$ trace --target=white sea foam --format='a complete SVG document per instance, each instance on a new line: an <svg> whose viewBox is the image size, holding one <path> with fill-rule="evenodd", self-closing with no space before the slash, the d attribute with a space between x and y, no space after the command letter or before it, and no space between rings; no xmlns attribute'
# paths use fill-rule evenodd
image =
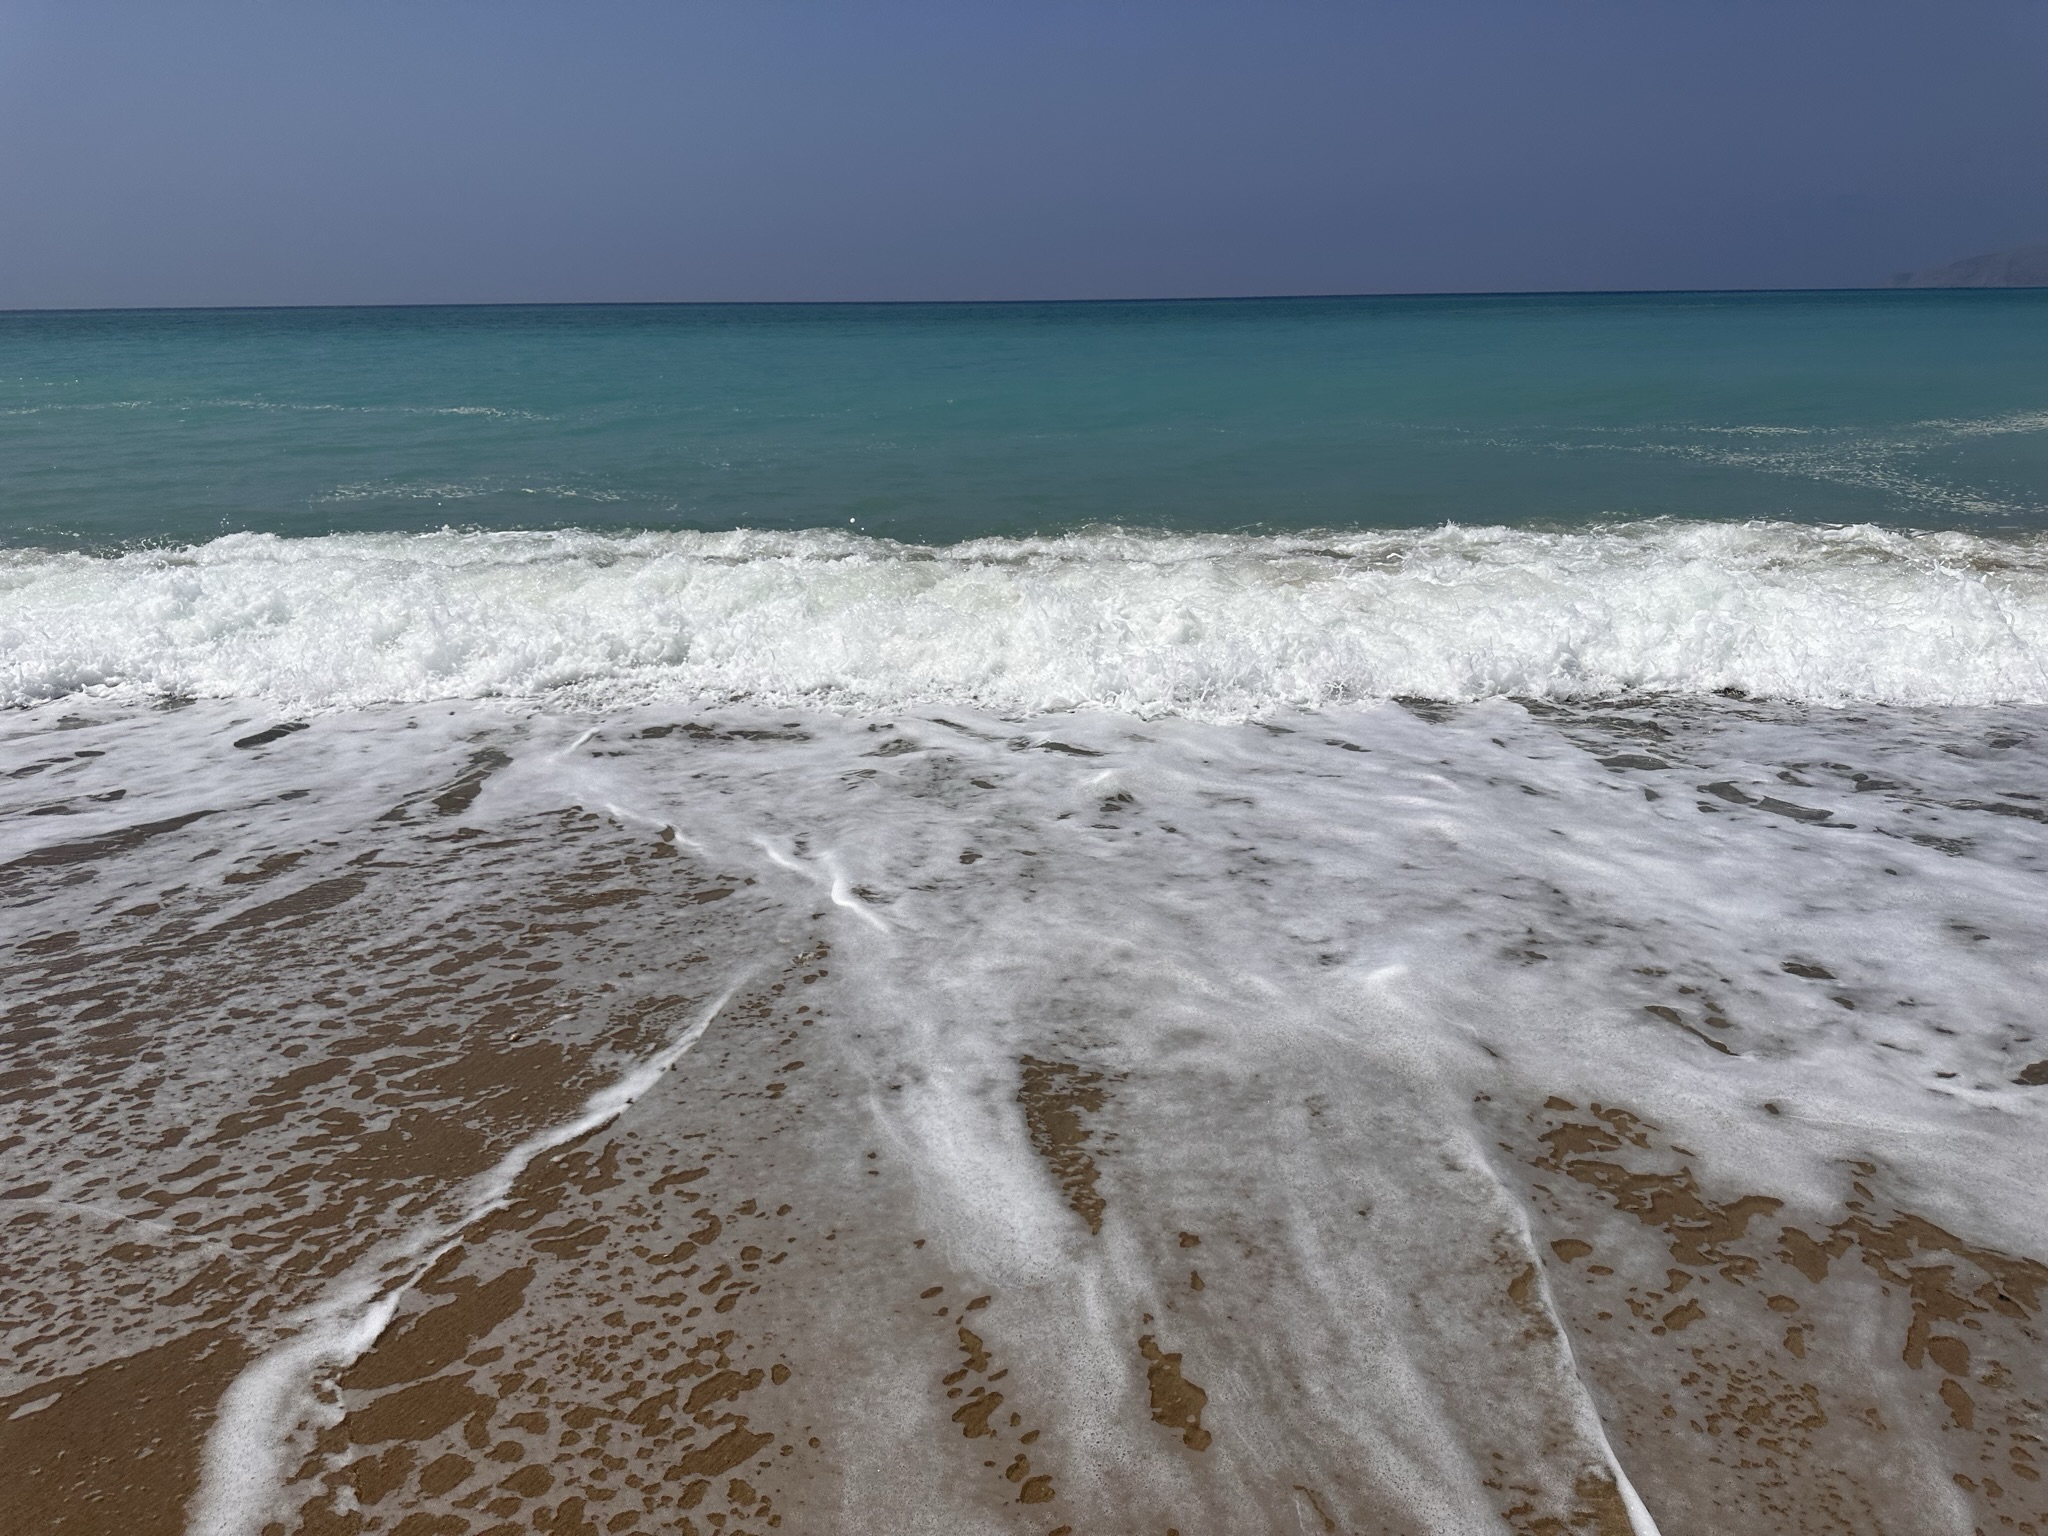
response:
<svg viewBox="0 0 2048 1536"><path fill-rule="evenodd" d="M412 481L375 481L339 485L315 498L319 503L342 504L370 501L430 501L438 503L510 495L544 496L552 500L581 500L605 504L625 503L630 498L622 492L557 483L531 485L501 478L461 481L420 480Z"/></svg>
<svg viewBox="0 0 2048 1536"><path fill-rule="evenodd" d="M344 1368L368 1350L389 1325L405 1292L457 1243L465 1229L505 1204L519 1176L539 1157L608 1125L674 1067L728 1003L740 982L735 981L687 1028L659 1052L589 1098L576 1117L527 1137L463 1190L455 1211L402 1233L341 1276L329 1294L299 1317L287 1318L285 1338L258 1356L229 1386L207 1440L202 1479L187 1519L188 1536L236 1536L261 1530L282 1471L290 1433L320 1407L313 1390L317 1376Z"/></svg>
<svg viewBox="0 0 2048 1536"><path fill-rule="evenodd" d="M1024 725L960 707L874 718L732 706L680 730L664 708L566 715L489 703L337 712L260 747L240 703L167 711L53 704L15 716L0 782L44 933L82 936L39 985L69 999L84 958L107 988L158 963L112 913L147 893L178 927L236 933L285 889L246 880L280 850L306 850L290 881L381 880L296 941L272 928L249 967L207 969L218 1003L158 1003L120 1082L76 1071L40 1086L22 1162L105 1248L178 1211L105 1191L169 1187L191 1153L143 1133L173 1123L202 1140L301 1060L350 1063L234 1152L239 1168L327 1155L308 1130L367 1083L399 1084L421 1044L341 1045L316 967L289 963L316 944L364 976L367 1011L436 963L449 927L520 919L543 874L606 870L671 835L733 900L594 907L611 946L577 966L664 992L707 920L731 924L715 942L777 968L793 934L831 948L805 1006L831 1006L803 1068L838 1107L781 1122L836 1240L777 1344L802 1361L859 1336L867 1346L798 1385L804 1422L833 1446L859 1508L923 1508L922 1531L974 1529L981 1487L948 1471L959 1427L885 1331L936 1271L975 1276L1017 1358L1059 1363L1063 1514L1205 1502L1203 1530L1282 1530L1289 1485L1386 1502L1409 1529L1478 1530L1499 1519L1487 1461L1503 1447L1571 1493L1583 1472L1608 1469L1637 1536L1678 1519L1724 1477L1662 1408L1719 1400L1726 1380L1692 1370L1701 1355L1782 1362L1778 1285L1827 1346L1799 1363L1843 1434L1862 1434L1841 1403L1883 1403L1880 1449L1846 1459L1879 1507L1935 1509L1920 1529L1968 1528L1943 1377L1901 1354L1909 1310L1868 1262L1842 1262L1823 1286L1772 1253L1780 1230L1917 1213L1964 1243L2034 1259L2048 1221L2048 1100L2025 1072L2041 1055L2044 710L1838 712L1707 699L1591 711L1488 703L1275 714L1264 729L1098 713ZM190 1532L245 1536L335 1487L361 1442L292 1476L310 1434L374 1388L323 1391L394 1316L393 1303L542 1150L594 1127L678 1058L715 1007L547 1129L463 1086L422 1107L491 1136L495 1165L467 1180L378 1188L386 1239L309 1300L233 1317L255 1358L217 1408ZM1632 1300L1668 1279L1668 1233L1598 1185L1535 1161L1550 1097L1637 1115L1657 1136L1615 1154L1649 1177L1677 1170L1707 1198L1785 1201L1749 1238L1766 1275L1700 1274L1707 1315L1661 1345L1552 1244L1594 1242ZM154 1293L113 1295L106 1260L43 1269L93 1327L37 1339L53 1381L201 1314L162 1299L197 1263L152 1232ZM1088 1230L1033 1146L1017 1069L1031 1057L1102 1073L1101 1231ZM213 1236L298 1284L337 1225L278 1211L254 1180L182 1193ZM1216 1444L1196 1463L1148 1416L1134 1343L1150 1313L1208 1395ZM700 1056L699 1099L644 1103L632 1126L649 1172L703 1137L726 1088ZM473 842L430 809L486 743L506 759L458 816ZM834 1178L880 1150L894 1207L858 1206ZM576 1337L562 1286L514 1328ZM2031 1324L1985 1309L1983 1358ZM78 1029L36 1047L53 1065L97 1049ZM1296 1458L1275 1490L1266 1447ZM828 1511L802 1528L866 1529Z"/></svg>
<svg viewBox="0 0 2048 1536"><path fill-rule="evenodd" d="M948 700L1018 713L1088 707L1221 719L1377 697L1594 697L1629 692L1723 690L1822 703L1974 704L2048 701L2048 540L1788 525L1652 522L1573 532L1464 527L1304 536L1163 536L1116 531L926 548L830 532L362 534L295 539L241 533L195 547L116 555L15 551L0 562L0 701L16 706L82 691L262 698L300 709L485 696L611 700L709 696L887 709Z"/></svg>
<svg viewBox="0 0 2048 1536"><path fill-rule="evenodd" d="M1920 427L1941 431L1957 437L1999 436L2037 433L2048 431L2048 411L2017 411L1993 417L1977 419L1941 419L1920 423Z"/></svg>

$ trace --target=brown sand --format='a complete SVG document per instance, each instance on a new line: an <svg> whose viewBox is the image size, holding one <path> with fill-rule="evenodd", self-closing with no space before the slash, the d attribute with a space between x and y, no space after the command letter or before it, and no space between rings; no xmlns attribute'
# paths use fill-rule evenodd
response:
<svg viewBox="0 0 2048 1536"><path fill-rule="evenodd" d="M503 754L484 750L346 840L233 854L174 884L228 814L167 817L21 859L0 872L21 924L7 964L4 1325L19 1385L0 1401L0 1491L8 1532L124 1536L180 1532L221 1394L300 1307L497 1157L674 1035L733 974L752 973L680 1069L621 1120L545 1154L404 1293L392 1323L329 1387L329 1419L299 1436L269 1532L330 1536L706 1536L966 1528L1047 1536L1116 1531L1422 1531L1423 1495L1385 1479L1318 1401L1313 1350L1290 1353L1269 1309L1298 1264L1200 1147L1209 1116L1307 1110L1305 1137L1327 1134L1314 1078L1228 1085L1090 1062L1086 1035L1014 1054L1004 1096L1070 1224L1066 1252L1125 1255L1155 1276L1153 1309L1112 1319L1127 1390L1105 1403L1081 1387L1048 1286L992 1279L931 1227L887 1108L910 1077L860 1043L875 1001L844 992L821 912L771 902L747 876L679 853L675 839L573 808L483 830L461 822ZM1478 1268L1411 1293L1408 1332L1464 1338L1497 1363L1505 1402L1565 1358L1591 1390L1607 1434L1667 1534L1946 1530L1924 1501L1930 1453L1979 1530L2042 1530L2043 1263L1970 1244L1913 1209L1874 1163L1846 1170L1838 1208L1799 1209L1788 1193L1709 1184L1647 1118L1536 1089L1475 1105L1529 1209L1533 1240L1499 1226ZM1503 1528L1536 1536L1626 1536L1630 1519L1599 1449L1541 1400L1501 1414L1473 1390L1469 1457ZM1185 1182L1138 1180L1120 1148L1139 1110ZM248 1036L231 1075L194 1074L195 1042ZM51 1202L49 1169L99 1169L91 1198ZM1372 1125L1390 1098L1355 1108L1357 1146L1394 1145ZM565 1035L566 1013L602 1021Z"/></svg>

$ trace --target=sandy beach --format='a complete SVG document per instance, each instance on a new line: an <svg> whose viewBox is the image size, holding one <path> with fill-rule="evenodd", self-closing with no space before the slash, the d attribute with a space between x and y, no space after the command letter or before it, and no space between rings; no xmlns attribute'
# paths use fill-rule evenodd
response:
<svg viewBox="0 0 2048 1536"><path fill-rule="evenodd" d="M1233 727L1129 719L650 711L583 720L474 704L271 720L207 703L172 711L48 706L11 722L7 1059L5 1495L25 1531L142 1533L1055 1532L1635 1532L2039 1530L2041 1445L2040 1044L2011 1006L2031 972L2043 815L2012 788L2039 762L2027 712L1840 714L1722 702L1574 710L1500 702L1378 708Z"/></svg>
<svg viewBox="0 0 2048 1536"><path fill-rule="evenodd" d="M2048 6L1355 4L279 3L13 0L0 15L0 1536L2048 1536Z"/></svg>

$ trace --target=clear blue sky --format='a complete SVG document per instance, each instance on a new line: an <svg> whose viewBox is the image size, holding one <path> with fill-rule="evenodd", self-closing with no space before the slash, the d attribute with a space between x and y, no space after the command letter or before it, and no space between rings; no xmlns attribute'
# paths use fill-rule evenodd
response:
<svg viewBox="0 0 2048 1536"><path fill-rule="evenodd" d="M0 10L0 307L291 303L1150 296L1314 292L1860 285L1985 249L2048 238L2048 7L2037 0L1693 0L1172 0L550 0L9 0Z"/></svg>

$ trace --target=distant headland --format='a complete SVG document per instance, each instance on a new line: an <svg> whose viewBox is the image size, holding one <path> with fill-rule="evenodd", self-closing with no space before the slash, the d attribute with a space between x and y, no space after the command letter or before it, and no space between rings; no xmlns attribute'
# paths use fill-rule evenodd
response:
<svg viewBox="0 0 2048 1536"><path fill-rule="evenodd" d="M1920 271L1897 274L1892 280L1892 286L1920 288L2001 288L2048 287L2048 243L2014 247L1996 252L1973 256L1941 266Z"/></svg>

